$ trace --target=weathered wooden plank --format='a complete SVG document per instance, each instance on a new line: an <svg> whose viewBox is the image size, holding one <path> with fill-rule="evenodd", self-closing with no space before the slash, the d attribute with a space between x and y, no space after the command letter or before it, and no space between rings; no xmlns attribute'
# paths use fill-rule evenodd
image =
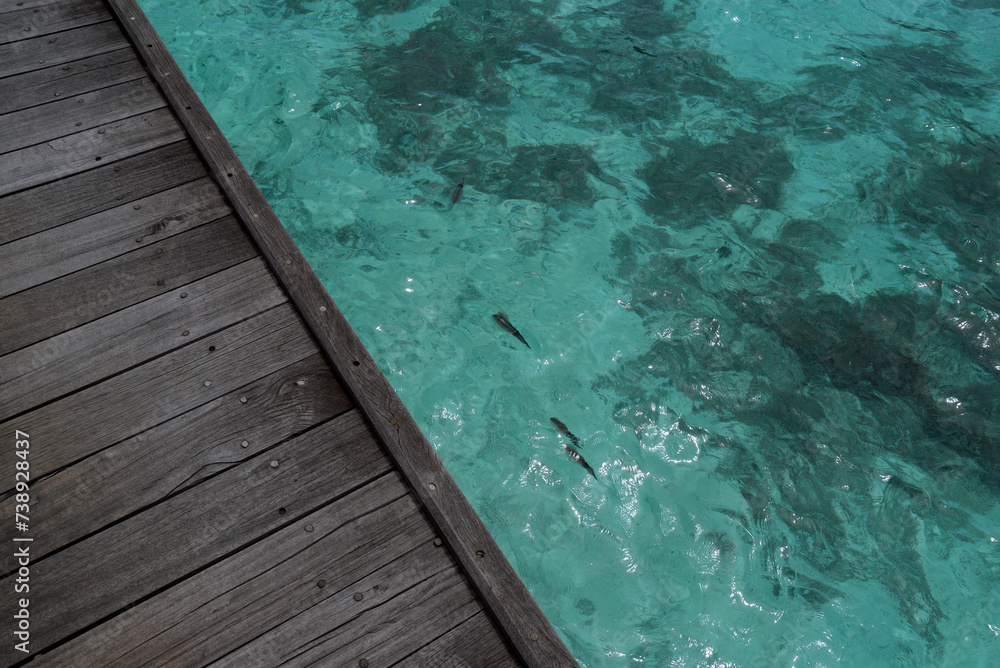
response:
<svg viewBox="0 0 1000 668"><path fill-rule="evenodd" d="M45 104L0 116L0 126L5 130L0 136L0 154L100 126L166 106L155 85L149 78L140 78Z"/></svg>
<svg viewBox="0 0 1000 668"><path fill-rule="evenodd" d="M68 62L128 46L128 42L114 21L106 21L59 33L54 36L43 36L0 45L0 77L8 76Z"/></svg>
<svg viewBox="0 0 1000 668"><path fill-rule="evenodd" d="M131 437L317 352L315 344L302 327L299 318L287 304L242 322L112 378L0 424L0 432L20 429L32 435L31 472L35 479L75 462L109 445ZM0 448L0 465L14 471L15 457L11 448ZM12 477L0 478L0 494L13 488ZM8 556L0 551L0 560Z"/></svg>
<svg viewBox="0 0 1000 668"><path fill-rule="evenodd" d="M32 565L32 650L46 647L243 548L291 522L279 508L294 508L293 518L313 510L392 469L361 415L353 410L128 519ZM16 655L12 642L0 644L0 664L9 666ZM13 619L15 602L10 595L0 605L3 619ZM0 587L12 591L16 573L0 581ZM13 528L3 530L9 540Z"/></svg>
<svg viewBox="0 0 1000 668"><path fill-rule="evenodd" d="M31 492L30 515L33 536L32 554L35 561L118 520L196 484L351 408L350 402L320 356L316 354L98 453L33 484ZM11 497L0 503L0 511L9 511L13 518L15 498Z"/></svg>
<svg viewBox="0 0 1000 668"><path fill-rule="evenodd" d="M134 0L107 0L131 40L147 47L139 52L213 174L274 271L341 378L345 388L366 415L454 553L480 595L519 654L528 665L548 668L577 665L575 660L538 607L394 391L276 217L144 15Z"/></svg>
<svg viewBox="0 0 1000 668"><path fill-rule="evenodd" d="M75 0L71 2L62 2L42 5L32 8L20 8L15 11L5 12L0 22L0 45L10 42L41 36L104 21L108 21L112 18L101 0ZM17 3L5 1L5 5Z"/></svg>
<svg viewBox="0 0 1000 668"><path fill-rule="evenodd" d="M389 473L334 503L304 517L284 529L131 609L45 656L47 666L80 666L80 657L87 657L87 665L113 668L206 665L302 611L329 597L347 595L354 604L346 613L355 614L359 607L351 595L359 589L354 585L366 575L414 551L441 553L435 556L448 565L447 553L431 544L433 531L408 494L408 489L396 473ZM314 526L314 532L303 531L306 524ZM329 620L332 627L342 620Z"/></svg>
<svg viewBox="0 0 1000 668"><path fill-rule="evenodd" d="M205 168L188 143L179 141L149 152L134 156L51 183L3 197L0 201L0 244L4 243L126 203L205 177Z"/></svg>
<svg viewBox="0 0 1000 668"><path fill-rule="evenodd" d="M514 668L523 665L514 658L509 649L504 645L494 624L486 612L480 612L394 666L398 668L476 668L487 665L491 668Z"/></svg>
<svg viewBox="0 0 1000 668"><path fill-rule="evenodd" d="M221 218L232 213L213 182L207 177L71 222L0 246L0 297L15 293L99 263Z"/></svg>
<svg viewBox="0 0 1000 668"><path fill-rule="evenodd" d="M0 79L0 114L5 114L60 99L66 99L104 87L146 77L146 72L131 48L124 48L65 64Z"/></svg>
<svg viewBox="0 0 1000 668"><path fill-rule="evenodd" d="M106 125L5 154L0 162L0 196L65 177L103 164L157 148L184 138L184 134L169 109L161 109L121 120Z"/></svg>
<svg viewBox="0 0 1000 668"><path fill-rule="evenodd" d="M257 256L257 251L233 217L229 216L85 269L4 298L0 299L0 356L56 335L230 267Z"/></svg>
<svg viewBox="0 0 1000 668"><path fill-rule="evenodd" d="M310 666L317 659L336 665L352 665L354 657L366 658L370 665L392 665L406 656L416 647L420 647L443 630L450 630L482 610L482 605L460 571L456 568L443 571L385 603L382 608L370 611L368 620L359 619L351 633L352 641L344 645L335 638L323 638L323 642L314 644L305 652L290 662L290 666ZM425 572L427 567L419 566L419 572ZM483 663L478 664L492 668L493 664ZM377 590L382 590L381 584L376 584Z"/></svg>
<svg viewBox="0 0 1000 668"><path fill-rule="evenodd" d="M284 302L286 298L263 261L252 259L230 268L14 352L0 358L0 419L5 419L163 354Z"/></svg>
<svg viewBox="0 0 1000 668"><path fill-rule="evenodd" d="M61 1L59 0L4 0L4 2L0 2L0 14L7 13L15 11L19 11L23 8L28 8L39 7Z"/></svg>
<svg viewBox="0 0 1000 668"><path fill-rule="evenodd" d="M457 568L434 569L433 564L419 562L416 567L403 558L355 585L365 598L360 602L355 601L349 591L326 599L212 664L213 668L235 668L252 664L289 667L321 665L338 666L357 666L362 658L374 666L387 666L406 655L407 649L422 645L431 629L449 629L467 619L482 608ZM364 610L340 626L333 626L326 620L341 619L362 606Z"/></svg>

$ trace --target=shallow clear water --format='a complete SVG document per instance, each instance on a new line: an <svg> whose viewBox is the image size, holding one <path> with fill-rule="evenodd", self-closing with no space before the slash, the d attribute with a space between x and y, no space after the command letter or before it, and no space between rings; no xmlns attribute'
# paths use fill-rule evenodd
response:
<svg viewBox="0 0 1000 668"><path fill-rule="evenodd" d="M542 0L189 2L142 0L144 8L256 181L582 666L708 665L989 666L1000 654L1000 19L997 1L590 2ZM573 432L597 479L566 455L553 415ZM503 310L529 343L530 350L492 321ZM465 175L464 197L454 206L448 194Z"/></svg>

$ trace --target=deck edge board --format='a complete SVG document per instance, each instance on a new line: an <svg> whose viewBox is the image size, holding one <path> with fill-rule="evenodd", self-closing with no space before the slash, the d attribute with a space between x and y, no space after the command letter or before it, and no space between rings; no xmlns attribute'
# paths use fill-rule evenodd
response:
<svg viewBox="0 0 1000 668"><path fill-rule="evenodd" d="M375 362L326 291L228 143L135 0L106 0L122 29L134 46L216 181L273 271L344 386L373 428L450 548L459 564L508 641L525 664L542 668L577 665L574 658L527 590Z"/></svg>

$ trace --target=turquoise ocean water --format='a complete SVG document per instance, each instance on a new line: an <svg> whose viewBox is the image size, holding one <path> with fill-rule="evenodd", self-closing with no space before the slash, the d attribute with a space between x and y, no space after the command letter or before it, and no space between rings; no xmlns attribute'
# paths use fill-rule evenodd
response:
<svg viewBox="0 0 1000 668"><path fill-rule="evenodd" d="M996 666L1000 652L1000 6L998 0L678 1L488 0L224 1L142 0L143 7L268 199L582 666ZM596 478L568 456L552 416L572 430ZM505 311L531 349L492 322L497 311ZM448 194L465 177L464 197L454 206Z"/></svg>

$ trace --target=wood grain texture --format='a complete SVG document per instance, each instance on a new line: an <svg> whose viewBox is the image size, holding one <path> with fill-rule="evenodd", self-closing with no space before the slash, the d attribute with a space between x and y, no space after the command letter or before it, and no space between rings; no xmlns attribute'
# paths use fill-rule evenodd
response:
<svg viewBox="0 0 1000 668"><path fill-rule="evenodd" d="M422 646L432 630L452 628L482 609L457 568L449 568L450 562L441 552L426 549L410 556L413 563L405 557L370 575L356 585L354 589L363 595L362 601L356 601L349 590L324 600L212 664L213 668L237 668L251 664L290 667L315 665L356 666L363 657L373 666L385 666L406 655L406 650ZM332 624L327 620L342 621L346 618L346 623Z"/></svg>
<svg viewBox="0 0 1000 668"><path fill-rule="evenodd" d="M413 552L443 551L430 545L433 531L408 494L408 489L396 473L389 473L330 505L302 517L280 531L125 612L44 657L46 666L91 666L104 668L159 667L207 664L330 597L352 597L346 615L356 614L360 608L351 595L359 589L354 585L365 576ZM330 619L329 629L345 621ZM312 524L314 532L303 531L305 524Z"/></svg>
<svg viewBox="0 0 1000 668"><path fill-rule="evenodd" d="M13 11L5 12L0 22L0 44L46 35L103 21L107 21L111 18L102 0L75 0L71 2L63 2L40 5L32 8L23 7ZM12 2L5 2L5 4L17 4Z"/></svg>
<svg viewBox="0 0 1000 668"><path fill-rule="evenodd" d="M110 445L129 438L318 352L315 344L303 327L296 313L285 304L185 346L163 356L8 421L0 422L0 432L21 429L32 436L31 471L35 479L58 470ZM11 448L0 448L0 465L12 470L16 461ZM13 478L0 478L0 492L12 490ZM8 556L0 551L0 560Z"/></svg>
<svg viewBox="0 0 1000 668"><path fill-rule="evenodd" d="M0 246L0 298L91 266L221 218L232 213L213 182L207 177L80 219Z"/></svg>
<svg viewBox="0 0 1000 668"><path fill-rule="evenodd" d="M258 259L253 259L9 354L0 358L0 419L5 419L137 365L283 303L287 299L266 266Z"/></svg>
<svg viewBox="0 0 1000 668"><path fill-rule="evenodd" d="M126 47L128 43L114 21L107 21L59 33L54 37L58 46L54 48L50 40L54 38L50 36L37 37L0 45L0 77L29 72L43 66L47 67L64 63Z"/></svg>
<svg viewBox="0 0 1000 668"><path fill-rule="evenodd" d="M480 612L395 665L398 668L478 668L484 666L492 668L515 668L521 665L511 654L509 649L502 642L492 620L486 612Z"/></svg>
<svg viewBox="0 0 1000 668"><path fill-rule="evenodd" d="M577 665L573 657L536 604L376 364L365 349L267 203L134 0L109 0L109 5L131 40L146 47L139 52L215 177L319 343L357 405L362 409L458 559L471 581L525 664L548 668Z"/></svg>
<svg viewBox="0 0 1000 668"><path fill-rule="evenodd" d="M228 216L219 220L167 238L155 243L0 300L0 356L69 330L253 258L258 253L233 217Z"/></svg>
<svg viewBox="0 0 1000 668"><path fill-rule="evenodd" d="M168 109L161 109L107 124L101 127L80 132L5 154L0 162L0 196L76 174L100 165L151 150L183 139L185 135Z"/></svg>
<svg viewBox="0 0 1000 668"><path fill-rule="evenodd" d="M30 517L33 536L38 536L31 549L35 560L192 486L350 409L351 405L323 359L317 354L273 373L122 442L98 452L35 483L31 489ZM0 512L14 513L15 497L11 497L0 503Z"/></svg>
<svg viewBox="0 0 1000 668"><path fill-rule="evenodd" d="M229 555L290 524L289 517L278 512L280 507L313 510L390 471L391 466L362 417L353 410L128 519L47 558L32 563L32 649L43 648L54 643ZM16 653L11 642L0 644L0 665L10 665ZM13 619L15 601L13 595L0 602L0 616ZM0 580L0 588L13 590L14 575Z"/></svg>
<svg viewBox="0 0 1000 668"><path fill-rule="evenodd" d="M40 7L46 5L53 4L61 0L17 0L13 2L8 1L0 2L0 15L16 11L20 11L24 8Z"/></svg>
<svg viewBox="0 0 1000 668"><path fill-rule="evenodd" d="M95 90L106 86L118 84L148 76L131 48L124 48L64 64L0 79L0 114L5 114Z"/></svg>
<svg viewBox="0 0 1000 668"><path fill-rule="evenodd" d="M4 133L0 135L0 153L5 153L133 116L166 106L153 81L147 78L141 78L61 99L20 111L16 111L0 116L0 126L4 126Z"/></svg>
<svg viewBox="0 0 1000 668"><path fill-rule="evenodd" d="M206 170L188 142L179 141L155 150L70 176L55 183L46 184L3 197L0 201L0 245L5 243L124 204L131 204L148 196L204 177Z"/></svg>

